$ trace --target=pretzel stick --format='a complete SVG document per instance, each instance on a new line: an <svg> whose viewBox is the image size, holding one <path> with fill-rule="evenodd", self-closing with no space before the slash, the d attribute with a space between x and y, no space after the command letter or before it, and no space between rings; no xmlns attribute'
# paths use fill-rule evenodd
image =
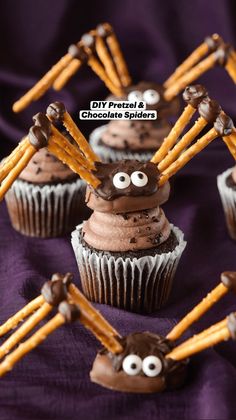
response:
<svg viewBox="0 0 236 420"><path fill-rule="evenodd" d="M30 143L25 153L20 159L13 169L9 173L2 183L0 187L0 201L1 201L5 194L9 189L15 180L22 171L27 165L33 156L37 151Z"/></svg>
<svg viewBox="0 0 236 420"><path fill-rule="evenodd" d="M171 352L166 355L166 358L170 358L174 360L180 360L188 358L190 356L215 345L232 337L229 329L227 325L227 318L226 320L226 324L221 327L220 329L216 329L213 333L207 335L200 340L196 340L192 343L190 342L185 345L181 344L181 348L178 346L171 351Z"/></svg>
<svg viewBox="0 0 236 420"><path fill-rule="evenodd" d="M167 180L176 173L184 166L197 154L202 150L211 142L220 135L217 132L214 128L213 128L207 132L204 136L197 140L197 142L190 147L183 153L179 156L180 157L161 173L161 176L159 180L159 186L160 186L164 185Z"/></svg>
<svg viewBox="0 0 236 420"><path fill-rule="evenodd" d="M234 159L236 160L236 137L234 133L233 135L225 136L222 137L223 140L227 146Z"/></svg>
<svg viewBox="0 0 236 420"><path fill-rule="evenodd" d="M13 329L22 321L31 314L42 305L45 301L42 295L41 295L36 298L30 302L24 307L14 315L10 318L2 325L0 327L0 336L2 336L8 332L12 329Z"/></svg>
<svg viewBox="0 0 236 420"><path fill-rule="evenodd" d="M230 53L229 57L225 65L225 67L228 73L234 82L235 84L236 82L236 60L232 54L233 53Z"/></svg>
<svg viewBox="0 0 236 420"><path fill-rule="evenodd" d="M151 160L151 162L156 163L158 163L162 161L166 156L169 151L176 142L178 138L196 111L197 110L190 105L187 105L184 109L181 115L171 130L168 135L164 140L161 146L157 151Z"/></svg>
<svg viewBox="0 0 236 420"><path fill-rule="evenodd" d="M203 42L200 46L195 49L187 58L187 59L182 62L176 69L172 75L165 81L164 86L166 89L170 87L173 83L175 83L178 78L180 77L191 68L202 58L208 53L209 49L209 47L206 42Z"/></svg>
<svg viewBox="0 0 236 420"><path fill-rule="evenodd" d="M97 34L95 42L96 50L98 56L100 60L103 64L106 72L108 75L110 79L114 84L115 85L120 88L121 87L121 83L114 64L112 59L108 51L105 43L102 37L98 35Z"/></svg>
<svg viewBox="0 0 236 420"><path fill-rule="evenodd" d="M81 165L86 169L94 169L94 165L89 162L82 154L79 149L72 144L71 144L69 140L67 139L52 125L52 134L51 141L55 142L58 145L62 148L73 158Z"/></svg>
<svg viewBox="0 0 236 420"><path fill-rule="evenodd" d="M222 283L220 283L196 306L173 328L167 336L167 339L172 340L176 340L195 322L206 312L220 299L230 290Z"/></svg>
<svg viewBox="0 0 236 420"><path fill-rule="evenodd" d="M82 64L82 63L79 59L75 58L73 58L71 62L64 69L59 75L54 82L53 85L54 90L59 91L61 90L74 74L78 71Z"/></svg>
<svg viewBox="0 0 236 420"><path fill-rule="evenodd" d="M84 168L73 158L64 151L62 147L53 142L51 138L50 137L47 147L48 151L55 155L56 157L68 166L69 166L71 170L78 174L83 179L94 188L96 188L100 183L100 181L88 170Z"/></svg>
<svg viewBox="0 0 236 420"><path fill-rule="evenodd" d="M21 325L18 330L16 330L0 347L0 358L2 358L13 348L31 331L32 331L35 326L45 318L52 309L53 307L47 303L45 301L42 306Z"/></svg>
<svg viewBox="0 0 236 420"><path fill-rule="evenodd" d="M112 29L111 24L110 26L107 22L104 26L108 32L112 32L108 35L106 40L108 45L114 61L115 62L117 71L121 81L123 87L126 87L130 85L132 81L123 55L121 50L120 45L115 34Z"/></svg>
<svg viewBox="0 0 236 420"><path fill-rule="evenodd" d="M28 139L23 139L19 144L7 158L1 163L0 168L0 183L4 179L15 166L26 151L29 145Z"/></svg>
<svg viewBox="0 0 236 420"><path fill-rule="evenodd" d="M92 165L92 168L94 168L94 162L96 162L101 161L99 157L98 157L90 146L86 139L81 132L73 120L68 112L63 113L63 124L66 129L73 138L80 148L88 160Z"/></svg>
<svg viewBox="0 0 236 420"><path fill-rule="evenodd" d="M0 365L0 376L2 376L13 368L14 365L20 360L28 353L35 348L46 339L48 335L49 335L58 328L65 323L65 318L59 313L53 317L49 322L39 329L39 330L23 343L18 346L13 352L8 355Z"/></svg>
<svg viewBox="0 0 236 420"><path fill-rule="evenodd" d="M90 55L88 60L88 64L97 75L104 83L111 93L115 94L114 95L119 97L123 95L123 91L119 88L113 84L113 83L107 75L104 69L97 59L94 56Z"/></svg>
<svg viewBox="0 0 236 420"><path fill-rule="evenodd" d="M182 76L164 92L164 97L166 101L170 101L182 90L189 84L195 80L208 70L214 66L217 60L217 58L215 54L215 52L213 52L213 53L199 63L188 72Z"/></svg>
<svg viewBox="0 0 236 420"><path fill-rule="evenodd" d="M182 343L178 346L179 350L183 345L183 347L187 344L191 344L191 345L201 340L207 336L219 330L227 324L227 319L225 319L215 324L207 329L196 335L195 335Z"/></svg>
<svg viewBox="0 0 236 420"><path fill-rule="evenodd" d="M207 122L204 118L200 117L196 121L194 125L182 138L174 147L163 160L159 163L158 168L161 172L165 170L169 165L173 163L181 152L191 143L207 124Z"/></svg>
<svg viewBox="0 0 236 420"><path fill-rule="evenodd" d="M46 73L42 79L38 82L23 96L17 101L13 105L13 111L17 113L21 111L29 105L33 101L38 99L49 89L53 82L64 68L67 66L72 59L72 56L68 53L60 59L57 64L56 64Z"/></svg>

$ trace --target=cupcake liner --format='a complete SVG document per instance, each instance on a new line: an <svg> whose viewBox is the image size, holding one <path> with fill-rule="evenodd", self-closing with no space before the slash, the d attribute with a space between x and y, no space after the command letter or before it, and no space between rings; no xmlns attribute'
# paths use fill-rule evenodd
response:
<svg viewBox="0 0 236 420"><path fill-rule="evenodd" d="M236 240L236 191L226 185L226 180L233 170L233 168L231 168L220 174L217 178L217 184L221 199L225 215L227 228L230 236L232 239Z"/></svg>
<svg viewBox="0 0 236 420"><path fill-rule="evenodd" d="M45 237L54 237L63 235L75 227L77 223L81 221L83 217L81 214L82 201L85 191L85 182L78 178L77 180L69 183L46 185L41 186L33 184L20 180L15 181L5 197L12 226L18 231L27 236Z"/></svg>
<svg viewBox="0 0 236 420"><path fill-rule="evenodd" d="M141 161L149 161L154 155L155 151L145 152L139 152L120 150L113 149L100 144L99 143L102 134L106 129L107 125L103 125L95 129L91 134L89 140L91 146L96 154L101 158L103 162L109 163L125 159L133 159Z"/></svg>
<svg viewBox="0 0 236 420"><path fill-rule="evenodd" d="M72 243L80 274L83 291L89 300L114 306L134 312L140 312L151 313L162 307L166 303L170 293L175 272L182 253L186 245L184 240L182 231L175 226L171 225L172 230L176 236L179 243L173 251L159 255L151 256L146 256L138 258L125 258L104 255L103 252L95 251L85 247L81 242L81 237L82 225L79 225L72 234Z"/></svg>

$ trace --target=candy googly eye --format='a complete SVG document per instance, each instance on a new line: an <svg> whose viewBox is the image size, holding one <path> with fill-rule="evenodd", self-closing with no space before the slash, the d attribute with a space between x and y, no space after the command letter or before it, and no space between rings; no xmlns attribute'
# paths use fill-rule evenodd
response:
<svg viewBox="0 0 236 420"><path fill-rule="evenodd" d="M160 359L156 356L150 355L145 358L142 363L142 369L145 375L149 377L154 377L158 375L161 372L162 368L162 363Z"/></svg>
<svg viewBox="0 0 236 420"><path fill-rule="evenodd" d="M131 174L131 181L134 185L138 187L142 187L146 185L148 183L148 179L147 175L143 172L139 171L136 171Z"/></svg>
<svg viewBox="0 0 236 420"><path fill-rule="evenodd" d="M143 101L143 97L142 92L141 92L137 90L138 91L133 91L128 94L128 100L132 102L139 101Z"/></svg>
<svg viewBox="0 0 236 420"><path fill-rule="evenodd" d="M152 89L147 89L143 94L143 100L149 105L154 105L158 103L160 99L160 95L159 94L156 90Z"/></svg>
<svg viewBox="0 0 236 420"><path fill-rule="evenodd" d="M123 361L122 366L125 373L130 376L134 376L139 374L142 368L142 359L138 356L134 354L129 354L131 355L126 356L124 360Z"/></svg>
<svg viewBox="0 0 236 420"><path fill-rule="evenodd" d="M113 178L113 183L116 188L120 189L124 189L128 187L130 187L129 186L131 182L130 177L127 173L123 172L119 172L115 174Z"/></svg>

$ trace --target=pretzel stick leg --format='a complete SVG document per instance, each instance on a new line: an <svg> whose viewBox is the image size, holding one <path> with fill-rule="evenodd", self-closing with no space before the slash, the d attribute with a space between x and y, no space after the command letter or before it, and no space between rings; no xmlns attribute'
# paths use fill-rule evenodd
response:
<svg viewBox="0 0 236 420"><path fill-rule="evenodd" d="M175 81L191 68L202 58L208 53L209 49L208 45L204 42L189 55L186 60L184 60L180 66L178 66L173 74L165 81L164 86L166 89L170 87Z"/></svg>
<svg viewBox="0 0 236 420"><path fill-rule="evenodd" d="M105 43L102 37L101 37L97 35L96 38L96 51L99 58L103 64L106 71L110 79L114 84L115 85L120 88L122 86L113 61L108 51Z"/></svg>
<svg viewBox="0 0 236 420"><path fill-rule="evenodd" d="M34 86L23 96L19 100L14 103L13 108L13 112L20 112L25 108L33 101L41 97L50 87L59 74L69 63L72 59L72 56L69 54L67 54L61 58L56 65L53 66L38 83Z"/></svg>
<svg viewBox="0 0 236 420"><path fill-rule="evenodd" d="M106 86L110 91L112 93L116 96L120 97L123 93L121 89L114 85L110 79L107 75L104 69L96 58L92 56L91 55L88 61L88 64L97 75L104 83Z"/></svg>
<svg viewBox="0 0 236 420"><path fill-rule="evenodd" d="M3 180L15 166L26 151L29 145L29 143L27 139L26 139L19 143L19 144L8 157L4 160L0 166L0 182L4 181Z"/></svg>
<svg viewBox="0 0 236 420"><path fill-rule="evenodd" d="M92 149L87 141L73 120L68 112L65 112L63 117L63 125L64 125L66 129L73 138L80 148L88 160L93 164L96 162L100 161L100 159L95 153Z"/></svg>
<svg viewBox="0 0 236 420"><path fill-rule="evenodd" d="M29 332L33 330L33 328L47 316L52 309L52 306L45 302L36 312L19 327L19 329L14 332L0 347L0 358L2 358L23 339Z"/></svg>
<svg viewBox="0 0 236 420"><path fill-rule="evenodd" d="M159 182L159 186L164 185L167 180L172 176L175 174L184 166L197 154L202 150L211 142L216 138L219 136L219 135L213 127L211 130L210 130L194 144L181 154L178 159L162 172L161 175Z"/></svg>
<svg viewBox="0 0 236 420"><path fill-rule="evenodd" d="M68 64L68 66L64 68L64 69L55 80L53 84L53 86L54 90L59 91L61 90L74 74L78 71L82 64L82 63L79 59L75 58Z"/></svg>
<svg viewBox="0 0 236 420"><path fill-rule="evenodd" d="M225 66L226 69L229 75L232 79L234 82L235 84L236 82L236 61L231 54L230 55Z"/></svg>
<svg viewBox="0 0 236 420"><path fill-rule="evenodd" d="M130 85L132 81L129 72L123 55L121 50L120 45L114 32L112 32L107 38L107 43L109 47L111 53L113 57L114 63L115 61L117 71L120 77L122 84L122 86L126 87Z"/></svg>
<svg viewBox="0 0 236 420"><path fill-rule="evenodd" d="M39 330L23 343L18 346L15 350L6 357L0 365L0 376L2 376L12 369L15 364L20 360L28 353L35 348L40 344L54 331L58 328L65 323L65 319L61 314L57 314L46 324L42 327Z"/></svg>
<svg viewBox="0 0 236 420"><path fill-rule="evenodd" d="M193 341L195 342L193 343L189 343L184 346L184 342L181 346L181 348L177 347L168 354L167 353L166 358L170 358L174 360L182 360L187 358L193 355L217 344L230 338L231 338L231 334L227 325L226 325L221 328L222 329L217 329L216 331L211 334L207 335L200 340Z"/></svg>
<svg viewBox="0 0 236 420"><path fill-rule="evenodd" d="M55 155L56 157L68 166L70 167L70 169L76 173L89 184L94 188L95 188L99 185L100 181L90 172L77 163L78 162L65 152L61 147L56 144L52 142L52 139L50 139L47 147L48 151Z"/></svg>
<svg viewBox="0 0 236 420"><path fill-rule="evenodd" d="M236 137L234 134L232 135L222 137L223 140L227 146L234 159L236 160Z"/></svg>
<svg viewBox="0 0 236 420"><path fill-rule="evenodd" d="M9 189L15 180L22 171L27 165L30 160L37 151L30 143L25 153L21 158L16 165L7 176L2 183L0 187L0 201L2 200L5 194Z"/></svg>
<svg viewBox="0 0 236 420"><path fill-rule="evenodd" d="M207 58L203 60L194 67L188 72L182 76L165 91L164 96L166 100L166 101L170 101L181 91L188 85L198 78L204 73L215 65L217 58L214 52L207 57Z"/></svg>
<svg viewBox="0 0 236 420"><path fill-rule="evenodd" d="M178 138L196 111L197 110L190 105L187 105L184 109L181 115L168 135L164 140L161 146L157 151L151 160L151 162L156 163L158 163L162 161L166 156L169 151L176 142Z"/></svg>
<svg viewBox="0 0 236 420"><path fill-rule="evenodd" d="M166 337L170 340L176 340L195 322L206 312L220 299L227 293L229 289L221 282L217 287L212 290L198 305L193 308L193 310L186 315L170 332Z"/></svg>
<svg viewBox="0 0 236 420"><path fill-rule="evenodd" d="M30 302L13 316L7 320L4 324L0 326L0 336L4 335L12 329L14 329L17 325L41 306L42 306L45 301L44 300L43 296L40 295L35 299Z"/></svg>
<svg viewBox="0 0 236 420"><path fill-rule="evenodd" d="M200 117L195 123L194 125L182 138L168 154L159 164L158 167L161 173L163 171L174 162L181 152L191 143L207 124L207 122L204 118Z"/></svg>

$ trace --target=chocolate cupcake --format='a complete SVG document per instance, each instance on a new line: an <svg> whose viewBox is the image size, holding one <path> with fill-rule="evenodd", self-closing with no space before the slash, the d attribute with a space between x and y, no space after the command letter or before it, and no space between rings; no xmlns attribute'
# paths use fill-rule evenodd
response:
<svg viewBox="0 0 236 420"><path fill-rule="evenodd" d="M21 233L28 236L45 237L43 238L60 236L69 232L81 219L81 208L83 201L84 189L85 183L64 164L43 148L38 151L34 156L7 193L5 197L12 226Z"/></svg>
<svg viewBox="0 0 236 420"><path fill-rule="evenodd" d="M229 234L232 239L236 240L236 166L232 167L221 174L217 177L217 184L222 203L225 215L227 228Z"/></svg>
<svg viewBox="0 0 236 420"><path fill-rule="evenodd" d="M169 296L175 271L186 243L183 239L183 233L168 222L163 211L160 207L169 197L169 185L168 181L163 187L158 187L159 172L156 165L150 162L144 163L134 160L124 161L117 163L96 163L96 176L101 182L96 189L88 187L86 198L87 206L93 210L92 216L72 233L72 243L79 269L84 292L90 300L115 306L132 311L150 313L160 308L166 303Z"/></svg>

